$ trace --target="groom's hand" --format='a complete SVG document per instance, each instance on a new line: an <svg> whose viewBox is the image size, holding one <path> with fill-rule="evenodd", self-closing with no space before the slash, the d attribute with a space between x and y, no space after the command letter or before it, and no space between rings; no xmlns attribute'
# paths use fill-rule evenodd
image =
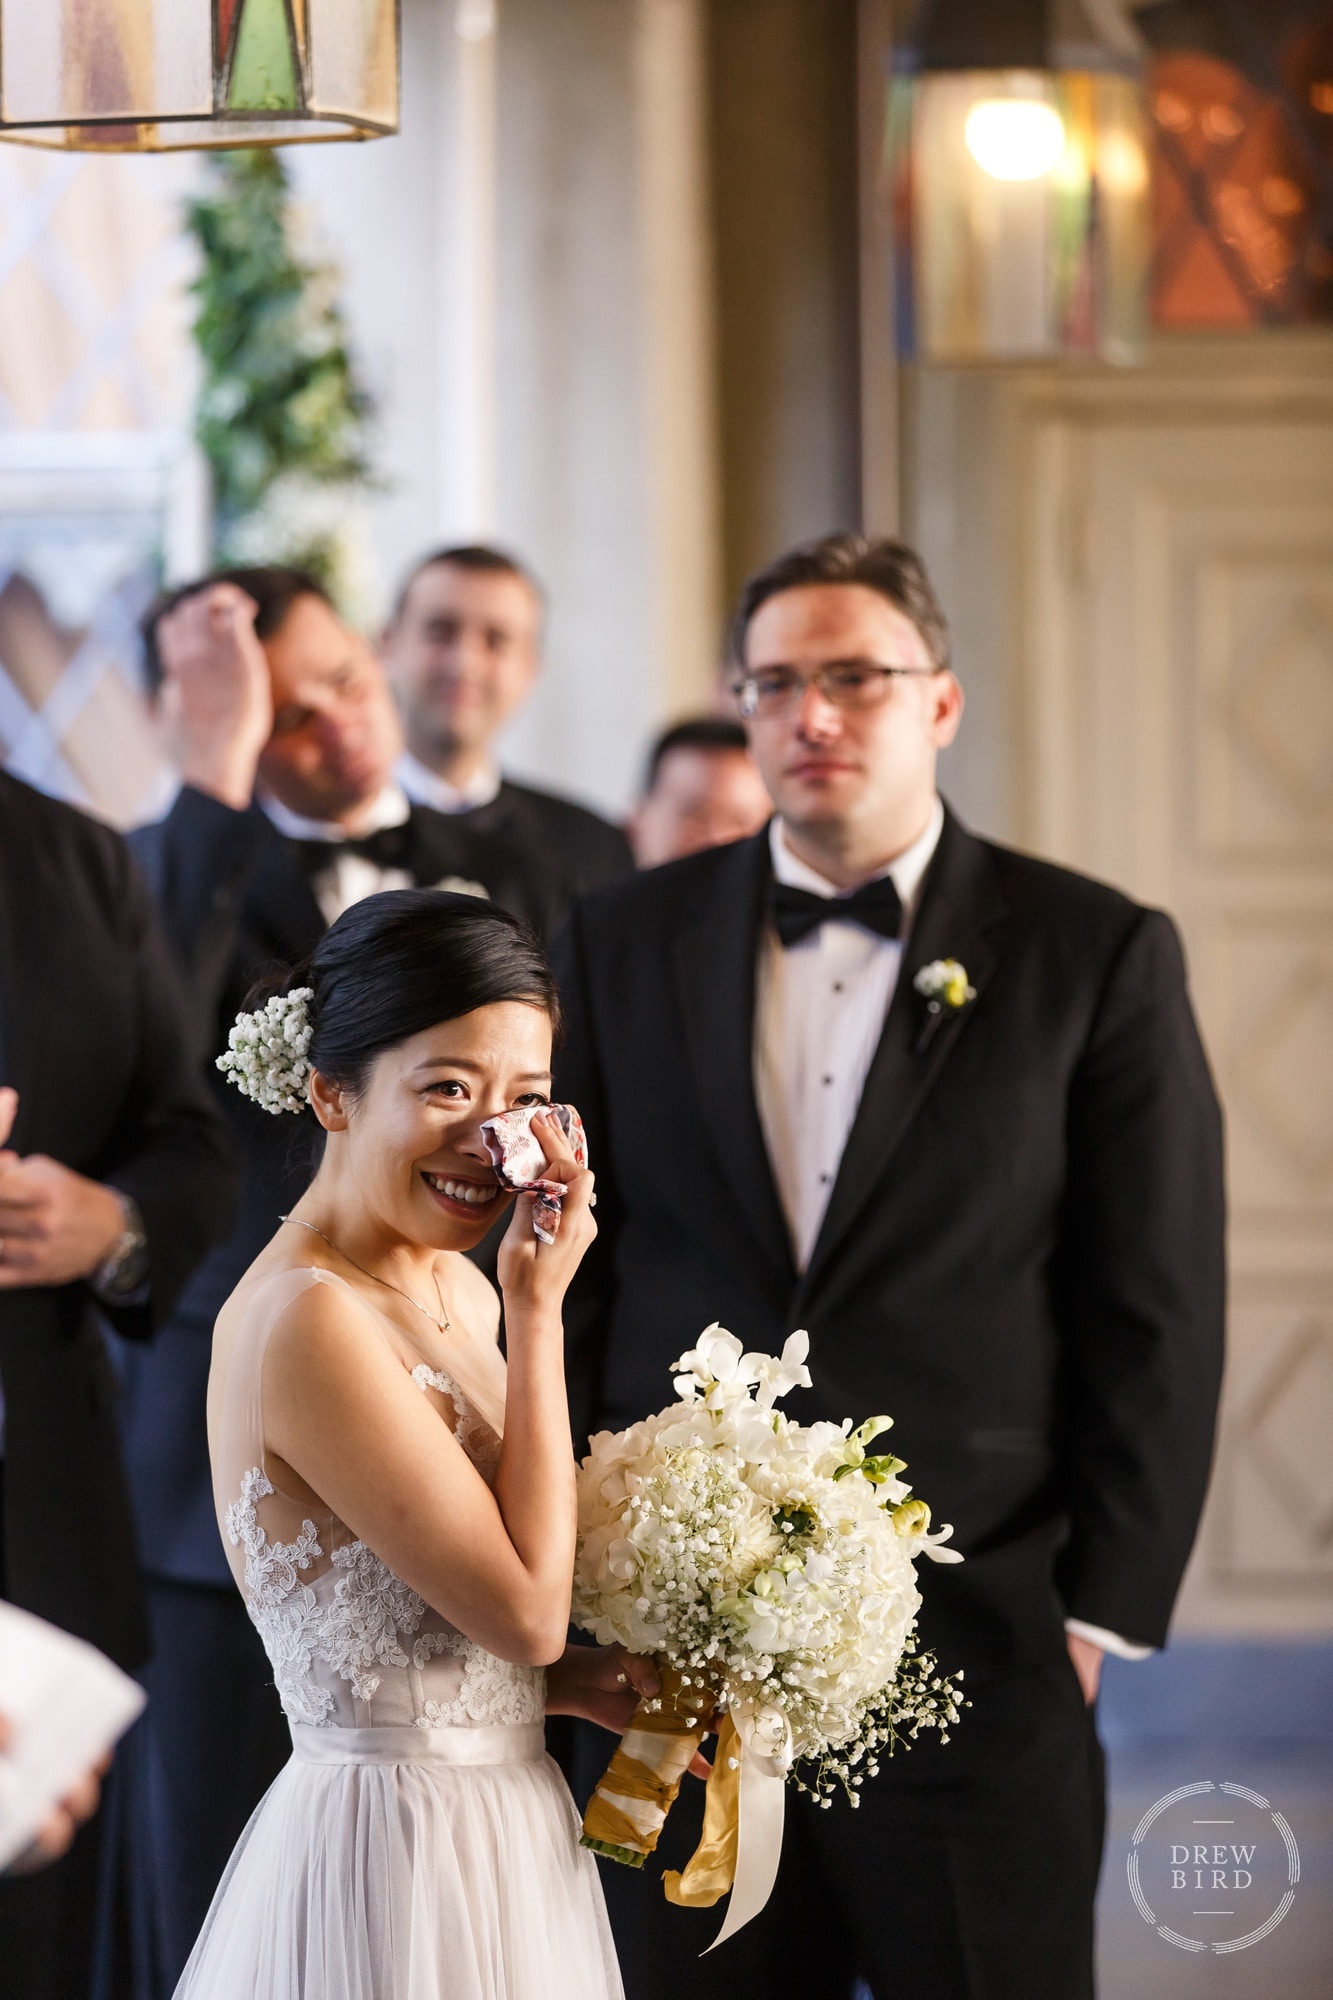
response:
<svg viewBox="0 0 1333 2000"><path fill-rule="evenodd" d="M1066 1639L1069 1656L1080 1684L1087 1705L1091 1706L1097 1699L1103 1656L1103 1650L1094 1643L1078 1634L1067 1632Z"/></svg>

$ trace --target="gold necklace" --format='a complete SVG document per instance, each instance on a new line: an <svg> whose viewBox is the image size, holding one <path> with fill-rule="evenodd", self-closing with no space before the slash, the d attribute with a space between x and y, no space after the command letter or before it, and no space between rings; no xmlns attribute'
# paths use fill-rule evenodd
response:
<svg viewBox="0 0 1333 2000"><path fill-rule="evenodd" d="M452 1330L439 1286L438 1273L433 1273L442 1318L438 1317L402 1288L379 1276L361 1265L343 1250L317 1225L293 1216L283 1215L279 1218L281 1223L304 1227L318 1235L347 1263L374 1282L394 1291L427 1317L441 1334Z"/></svg>

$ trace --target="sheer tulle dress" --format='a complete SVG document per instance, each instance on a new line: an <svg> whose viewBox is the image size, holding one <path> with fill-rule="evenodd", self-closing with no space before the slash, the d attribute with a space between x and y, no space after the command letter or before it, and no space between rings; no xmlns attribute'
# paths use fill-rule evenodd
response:
<svg viewBox="0 0 1333 2000"><path fill-rule="evenodd" d="M178 1988L176 2000L620 2000L622 1990L594 1863L578 1842L578 1820L569 1792L543 1747L544 1672L492 1657L436 1614L333 1515L284 1495L264 1457L261 1397L263 1357L271 1330L312 1284L342 1285L366 1315L367 1337L385 1340L485 1477L493 1474L503 1420L493 1380L464 1381L465 1346L415 1361L401 1331L334 1274L315 1268L273 1272L240 1286L219 1319L208 1404L215 1496L234 1571L269 1657L292 1734L294 1753L242 1833Z"/></svg>

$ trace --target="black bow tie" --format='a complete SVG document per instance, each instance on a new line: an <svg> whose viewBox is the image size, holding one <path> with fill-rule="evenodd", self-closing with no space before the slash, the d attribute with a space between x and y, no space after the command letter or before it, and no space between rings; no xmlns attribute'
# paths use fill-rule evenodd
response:
<svg viewBox="0 0 1333 2000"><path fill-rule="evenodd" d="M886 876L863 885L848 896L825 898L776 880L772 888L772 916L781 944L787 949L820 927L826 921L855 922L887 939L896 940L901 934L903 909L899 895L891 878Z"/></svg>
<svg viewBox="0 0 1333 2000"><path fill-rule="evenodd" d="M295 853L307 878L313 878L343 855L355 855L382 869L407 867L411 841L410 820L400 824L376 829L364 835L343 840L302 839L294 842Z"/></svg>

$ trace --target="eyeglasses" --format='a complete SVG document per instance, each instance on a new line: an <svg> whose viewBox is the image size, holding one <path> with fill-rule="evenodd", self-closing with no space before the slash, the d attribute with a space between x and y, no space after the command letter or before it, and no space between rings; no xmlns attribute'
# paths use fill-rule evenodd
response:
<svg viewBox="0 0 1333 2000"><path fill-rule="evenodd" d="M792 666L776 666L754 670L731 684L731 689L744 718L773 717L789 712L803 697L808 688L814 686L828 703L842 710L864 710L879 704L886 698L893 678L930 677L943 670L939 666L886 665L860 660L829 662L805 675Z"/></svg>

